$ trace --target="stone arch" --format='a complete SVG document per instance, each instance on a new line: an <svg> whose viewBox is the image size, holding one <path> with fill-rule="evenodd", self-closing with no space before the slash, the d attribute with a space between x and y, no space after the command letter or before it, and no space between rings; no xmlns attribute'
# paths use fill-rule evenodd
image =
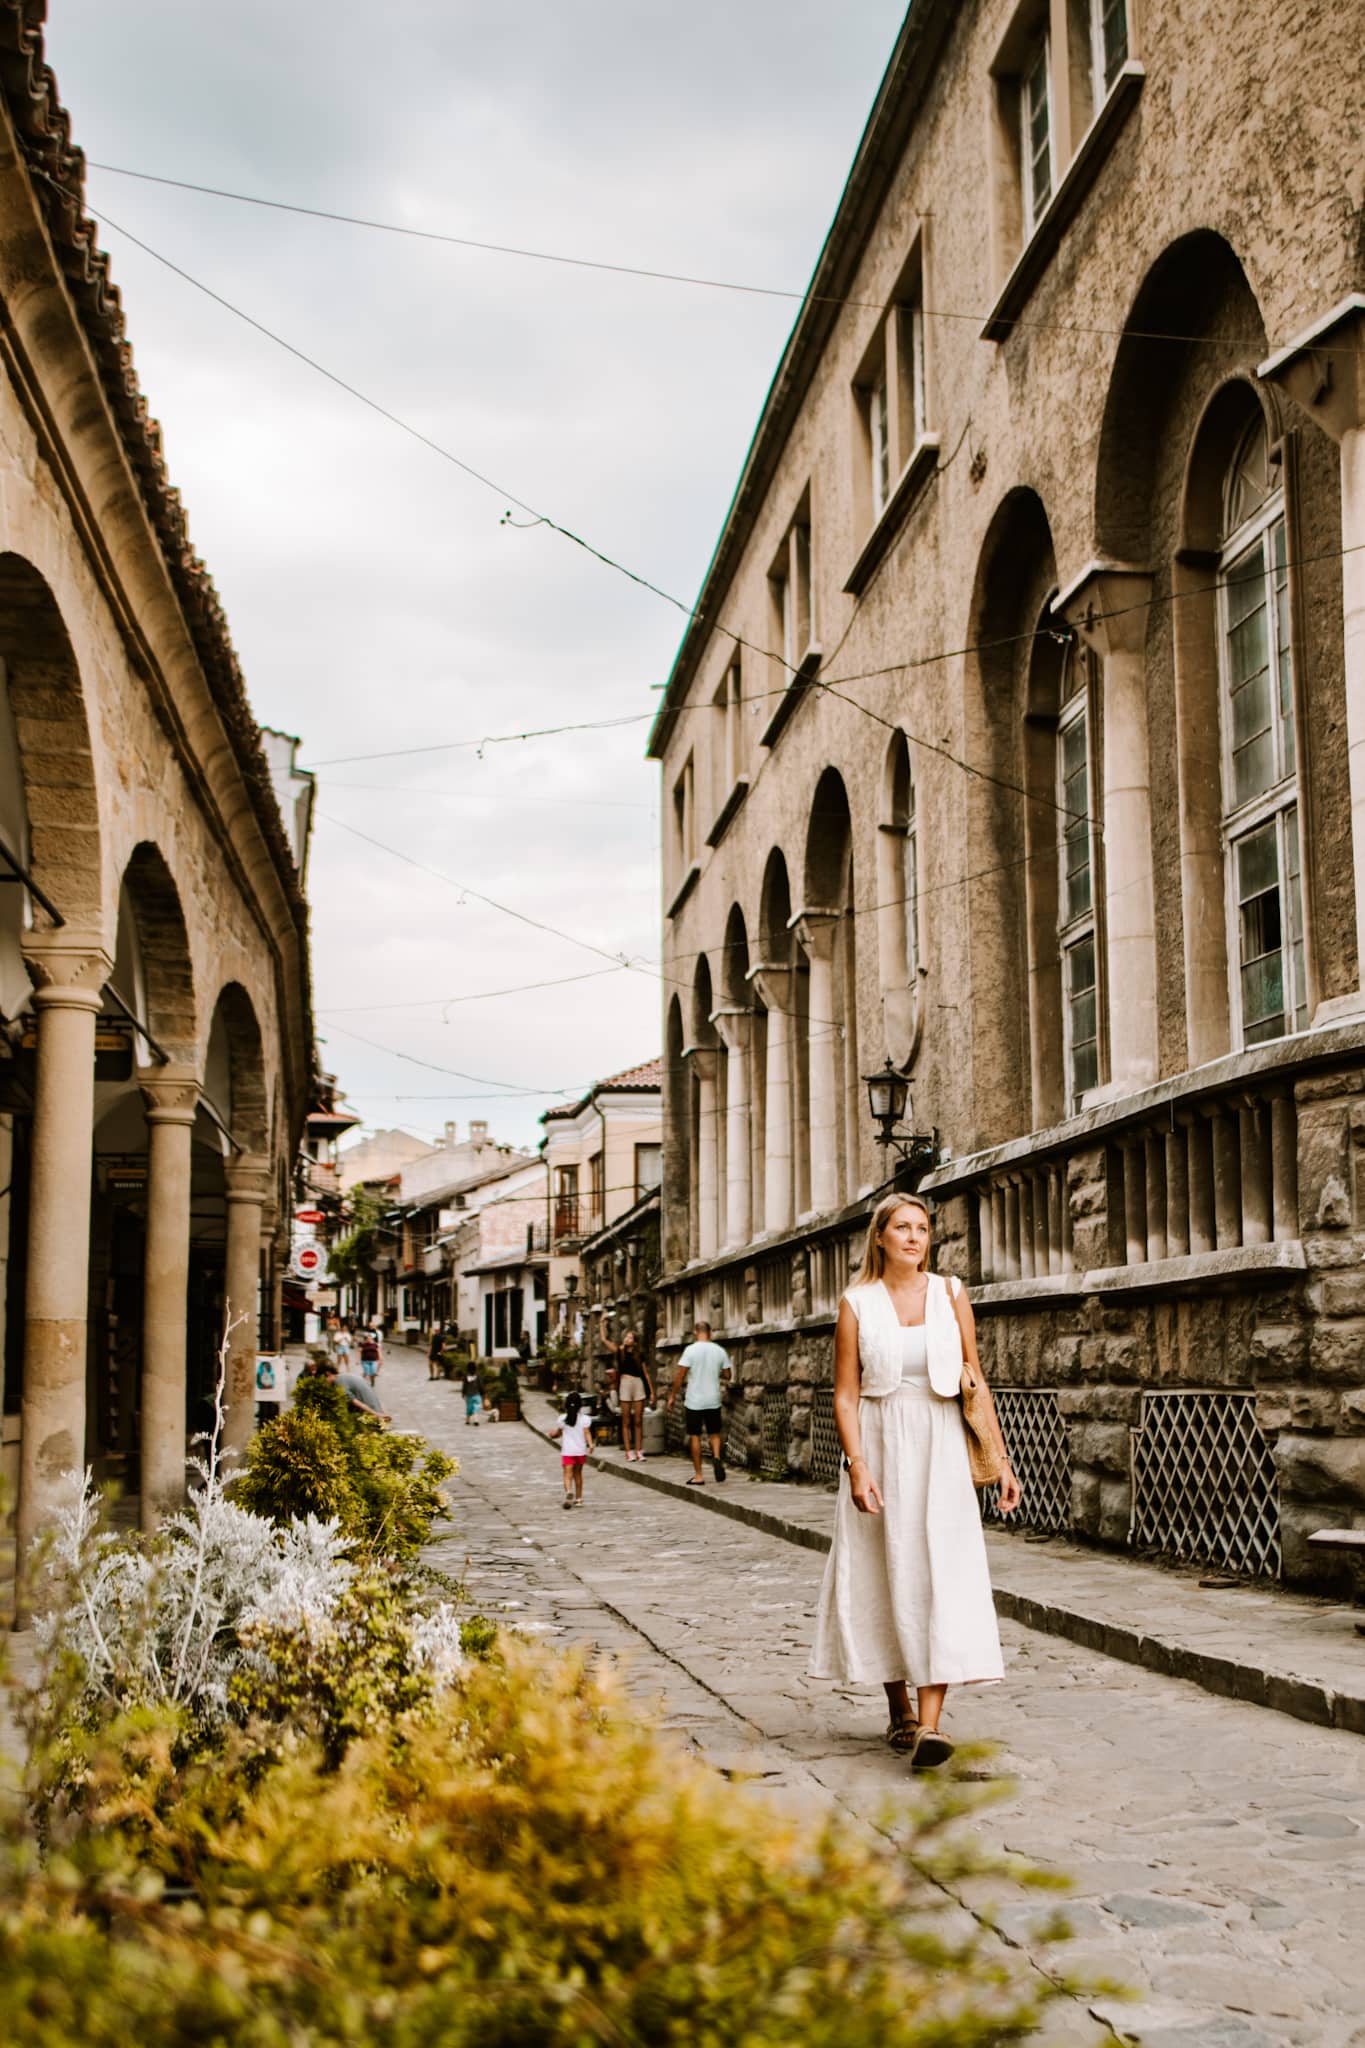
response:
<svg viewBox="0 0 1365 2048"><path fill-rule="evenodd" d="M159 848L145 840L134 848L124 868L120 892L121 918L125 904L135 924L142 988L136 991L119 987L119 994L133 1003L152 1037L179 1063L194 1065L198 1042L197 1015L192 957L179 889Z"/></svg>
<svg viewBox="0 0 1365 2048"><path fill-rule="evenodd" d="M664 1043L664 1211L666 1239L665 1263L671 1270L687 1262L692 1235L692 1196L694 1181L691 1145L690 1082L685 1056L687 1042L681 997L675 992L668 1004Z"/></svg>
<svg viewBox="0 0 1365 2048"><path fill-rule="evenodd" d="M103 912L103 851L87 710L75 654L54 595L40 573L20 555L5 552L0 555L0 660L15 730L29 836L29 865L34 880L66 924L99 931Z"/></svg>
<svg viewBox="0 0 1365 2048"><path fill-rule="evenodd" d="M710 963L704 951L697 956L693 974L691 1009L691 1045L696 1046L709 1046L715 1043L715 1034L711 1019L716 1007Z"/></svg>
<svg viewBox="0 0 1365 2048"><path fill-rule="evenodd" d="M205 1092L244 1153L269 1158L271 1134L262 1037L256 1009L242 984L232 981L220 988L212 1011L205 1064ZM226 1092L226 1102L216 1098Z"/></svg>
<svg viewBox="0 0 1365 2048"><path fill-rule="evenodd" d="M762 963L787 966L791 962L793 939L791 930L792 904L787 864L781 849L773 848L767 857L760 892L758 942Z"/></svg>
<svg viewBox="0 0 1365 2048"><path fill-rule="evenodd" d="M1134 299L1115 356L1101 426L1095 486L1095 551L1103 557L1146 565L1154 550L1153 511L1163 453L1194 373L1202 389L1239 369L1250 370L1267 352L1261 311L1235 251L1220 234L1203 228L1175 240L1153 262Z"/></svg>
<svg viewBox="0 0 1365 2048"><path fill-rule="evenodd" d="M721 999L726 1004L746 1006L749 1000L747 981L750 959L746 922L740 904L734 903L728 915L725 930L721 968Z"/></svg>
<svg viewBox="0 0 1365 2048"><path fill-rule="evenodd" d="M997 1143L1033 1127L1034 1094L1029 1007L1028 840L1055 831L1056 811L1051 801L1026 803L1025 723L1034 676L1039 621L1057 581L1051 524L1036 492L1019 486L1008 493L997 508L982 545L973 588L964 671L966 759L982 772L966 778L966 973L969 978L975 1117L972 1145Z"/></svg>
<svg viewBox="0 0 1365 2048"><path fill-rule="evenodd" d="M905 732L896 731L889 740L883 764L876 851L876 908L883 1033L889 1057L897 1067L909 1072L918 1049L922 1023L918 981L926 966L921 908L917 796L910 746Z"/></svg>
<svg viewBox="0 0 1365 2048"><path fill-rule="evenodd" d="M856 1190L861 1146L854 857L851 813L846 786L838 770L828 765L819 777L812 800L806 838L800 934L809 964L804 1019L807 1125L809 1132L809 1188L801 1188L798 1199L821 1209L850 1198Z"/></svg>

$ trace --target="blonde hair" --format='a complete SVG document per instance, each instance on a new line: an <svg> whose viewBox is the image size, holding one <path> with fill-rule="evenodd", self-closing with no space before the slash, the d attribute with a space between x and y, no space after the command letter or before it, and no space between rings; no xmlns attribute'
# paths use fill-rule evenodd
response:
<svg viewBox="0 0 1365 2048"><path fill-rule="evenodd" d="M930 1252L932 1248L932 1214L926 1201L918 1195L892 1192L880 1200L869 1219L862 1262L853 1284L866 1285L881 1279L885 1268L885 1251L880 1239L892 1216L902 1206L912 1206L923 1214L931 1232L931 1242L926 1251L924 1270L928 1272Z"/></svg>

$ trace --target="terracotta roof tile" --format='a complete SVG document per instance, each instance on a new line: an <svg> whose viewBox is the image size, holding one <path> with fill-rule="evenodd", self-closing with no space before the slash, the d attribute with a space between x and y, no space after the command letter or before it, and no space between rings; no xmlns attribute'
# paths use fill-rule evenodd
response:
<svg viewBox="0 0 1365 2048"><path fill-rule="evenodd" d="M611 1090L636 1090L643 1092L662 1089L662 1059L656 1058L597 1081L578 1101L549 1109L541 1117L541 1123L575 1117L598 1094Z"/></svg>

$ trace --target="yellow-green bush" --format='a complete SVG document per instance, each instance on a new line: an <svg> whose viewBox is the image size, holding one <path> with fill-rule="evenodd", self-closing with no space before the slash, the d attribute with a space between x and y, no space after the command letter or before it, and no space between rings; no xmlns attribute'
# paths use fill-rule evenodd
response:
<svg viewBox="0 0 1365 2048"><path fill-rule="evenodd" d="M227 1758L178 1770L164 1733L127 1731L93 1762L94 1796L85 1816L54 1837L44 1864L12 1833L0 1873L0 1961L7 2039L16 2048L179 2048L216 2041L251 2048L372 2048L558 2048L597 2042L646 2048L983 2048L1023 2037L1048 1989L1005 1982L981 1942L949 1938L933 1868L962 1859L945 1834L964 1801L953 1781L923 1786L896 1850L850 1824L813 1837L781 1820L757 1794L724 1782L637 1723L603 1674L511 1644L492 1662L471 1664L443 1705L348 1747L336 1768L303 1747L256 1782Z"/></svg>

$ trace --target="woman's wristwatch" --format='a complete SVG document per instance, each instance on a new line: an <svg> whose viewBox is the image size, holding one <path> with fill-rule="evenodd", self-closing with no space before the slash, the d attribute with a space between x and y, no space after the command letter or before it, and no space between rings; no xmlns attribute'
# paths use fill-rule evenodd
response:
<svg viewBox="0 0 1365 2048"><path fill-rule="evenodd" d="M851 1458L845 1452L842 1457L842 1471L851 1472L852 1466L857 1463L866 1463L861 1454L857 1454Z"/></svg>

